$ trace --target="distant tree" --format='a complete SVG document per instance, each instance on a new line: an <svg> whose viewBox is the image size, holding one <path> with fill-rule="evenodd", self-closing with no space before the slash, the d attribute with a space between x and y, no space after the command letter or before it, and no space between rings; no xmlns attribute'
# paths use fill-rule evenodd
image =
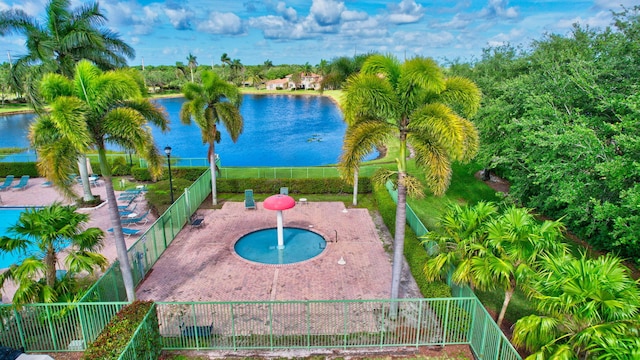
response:
<svg viewBox="0 0 640 360"><path fill-rule="evenodd" d="M231 66L232 62L231 58L226 54L228 53L223 53L220 59L224 70L225 66L225 65L230 66ZM223 72L224 75L224 71ZM225 75L226 77L226 74Z"/></svg>
<svg viewBox="0 0 640 360"><path fill-rule="evenodd" d="M190 70L191 78L191 82L194 82L194 69L196 69L198 65L196 57L190 53L189 54L187 58L188 62L188 65L187 65Z"/></svg>
<svg viewBox="0 0 640 360"><path fill-rule="evenodd" d="M0 237L0 249L7 252L29 255L21 262L13 265L0 275L0 289L4 286L7 280L13 280L18 286L12 301L17 305L35 302L56 302L60 300L72 300L74 288L74 277L81 272L93 273L98 267L104 269L108 264L107 258L97 252L103 245L104 233L97 227L85 229L85 225L89 220L89 214L76 212L76 206L64 206L58 202L40 209L28 209L21 213L17 223L8 228L8 236ZM58 259L63 255L67 273L62 279L57 276ZM26 253L27 249L37 249L37 253Z"/></svg>

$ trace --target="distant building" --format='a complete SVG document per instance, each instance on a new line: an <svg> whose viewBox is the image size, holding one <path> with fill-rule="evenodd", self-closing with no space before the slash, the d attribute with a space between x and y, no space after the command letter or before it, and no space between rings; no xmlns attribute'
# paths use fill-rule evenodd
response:
<svg viewBox="0 0 640 360"><path fill-rule="evenodd" d="M299 89L310 90L319 90L321 85L322 80L322 76L312 73L300 73L299 83L297 85L293 80L293 74L289 74L283 79L279 79L271 80L266 82L266 86L267 90Z"/></svg>

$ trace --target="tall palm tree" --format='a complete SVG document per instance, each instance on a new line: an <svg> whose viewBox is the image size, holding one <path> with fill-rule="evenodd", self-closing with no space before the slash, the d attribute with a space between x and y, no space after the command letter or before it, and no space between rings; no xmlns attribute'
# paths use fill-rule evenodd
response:
<svg viewBox="0 0 640 360"><path fill-rule="evenodd" d="M25 37L26 54L17 58L13 67L14 78L19 81L21 74L34 65L43 65L42 69L43 73L52 72L59 73L68 77L73 75L75 64L82 59L86 59L97 65L100 69L106 70L126 66L126 58L133 59L135 52L132 47L120 40L118 34L107 28L99 27L105 24L107 20L99 8L98 3L86 4L74 9L70 8L71 0L50 0L45 7L46 16L43 23L20 9L13 9L0 12L0 35L18 34Z"/></svg>
<svg viewBox="0 0 640 360"><path fill-rule="evenodd" d="M39 170L52 180L55 186L67 194L71 191L67 182L68 176L73 170L72 160L92 147L98 150L101 172L104 179L111 223L113 228L118 258L128 299L133 302L135 295L132 274L123 233L106 152L107 143L122 148L135 151L149 163L149 168L153 175L159 175L163 159L155 146L148 123L152 123L164 131L168 125L167 116L164 111L142 96L145 92L144 80L139 72L132 69L103 72L88 61L82 61L77 64L74 79L69 79L57 74L48 74L42 79L41 92L52 108L50 114L38 117L30 129L30 138L33 144L38 150L41 157L38 163Z"/></svg>
<svg viewBox="0 0 640 360"><path fill-rule="evenodd" d="M191 82L194 82L194 69L196 69L198 65L196 57L192 54L190 52L187 58L188 62L187 66L189 67L190 71L191 78Z"/></svg>
<svg viewBox="0 0 640 360"><path fill-rule="evenodd" d="M435 195L442 195L446 190L451 179L451 160L469 161L478 151L478 133L473 124L462 116L472 116L479 108L481 94L476 85L469 80L457 77L447 79L434 60L418 57L401 63L393 56L374 55L367 58L360 72L348 78L343 97L345 119L348 125L340 161L341 174L346 181L352 181L362 159L378 145L389 141L394 138L401 143L396 172L378 175L377 180L382 183L394 175L398 193L391 293L392 299L398 297L403 258L406 212L406 192L418 196L422 193L420 182L407 173L407 144L411 144L416 156L416 165L425 171L428 186Z"/></svg>
<svg viewBox="0 0 640 360"><path fill-rule="evenodd" d="M46 6L44 23L30 16L20 9L13 9L0 12L0 35L18 34L25 37L26 54L17 58L11 69L13 86L22 89L38 113L43 103L37 92L37 84L44 73L54 72L69 77L73 75L76 63L82 59L87 59L103 70L113 69L126 66L126 58L132 59L135 54L134 49L119 39L119 35L106 28L101 28L106 22L106 18L99 8L98 3L87 4L71 10L69 0L50 0ZM83 187L85 201L93 200L87 172L86 159L83 153L78 160Z"/></svg>
<svg viewBox="0 0 640 360"><path fill-rule="evenodd" d="M234 143L243 131L243 119L239 110L242 100L242 96L236 87L220 78L212 71L204 71L202 75L202 84L188 83L183 86L182 91L187 101L183 105L180 111L180 118L183 123L190 124L192 120L200 127L203 143L209 144L208 155L212 177L212 205L217 205L215 151L215 143L220 142L220 133L217 127L221 121Z"/></svg>
<svg viewBox="0 0 640 360"><path fill-rule="evenodd" d="M21 213L17 223L8 228L9 236L0 237L0 249L9 252L30 255L20 263L11 265L9 269L0 275L0 289L8 279L18 283L18 288L12 302L17 305L38 301L47 302L55 302L67 292L73 290L66 287L69 283L56 278L59 256L65 252L64 262L68 271L66 279L73 279L73 275L85 271L91 273L98 267L104 268L108 263L106 258L97 252L103 245L104 233L98 227L84 229L90 215L76 212L77 208L73 206L63 206L59 202L40 209L28 209ZM27 253L28 249L38 248L37 253Z"/></svg>
<svg viewBox="0 0 640 360"><path fill-rule="evenodd" d="M529 289L539 314L526 316L516 322L512 341L517 346L522 346L534 353L526 359L640 359L640 295L639 280L633 280L627 267L623 265L620 259L610 254L593 259L583 255L576 259L569 255L561 257L546 256L540 268L538 275L531 279Z"/></svg>

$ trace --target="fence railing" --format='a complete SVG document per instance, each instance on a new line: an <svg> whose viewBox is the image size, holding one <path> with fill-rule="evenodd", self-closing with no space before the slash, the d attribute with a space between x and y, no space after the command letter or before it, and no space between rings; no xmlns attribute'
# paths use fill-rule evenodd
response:
<svg viewBox="0 0 640 360"><path fill-rule="evenodd" d="M128 303L122 302L112 302L108 303L68 303L46 304L32 304L24 305L19 311L11 305L0 305L0 345L15 348L21 348L29 352L47 352L80 351L84 350L87 344L95 340L106 325L117 312Z"/></svg>

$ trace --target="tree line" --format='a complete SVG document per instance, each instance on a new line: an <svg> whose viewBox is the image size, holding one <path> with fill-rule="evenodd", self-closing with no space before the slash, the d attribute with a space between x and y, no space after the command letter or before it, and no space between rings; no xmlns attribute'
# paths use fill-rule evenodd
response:
<svg viewBox="0 0 640 360"><path fill-rule="evenodd" d="M569 35L548 34L527 48L508 45L486 49L479 61L472 63L453 62L449 67L451 72L463 75L475 81L483 91L483 104L474 120L480 131L481 144L478 159L490 171L509 180L511 184L510 196L513 201L554 219L563 219L569 230L598 249L613 252L639 263L640 257L640 97L637 90L640 77L640 6L614 14L612 26L600 30L575 25Z"/></svg>

